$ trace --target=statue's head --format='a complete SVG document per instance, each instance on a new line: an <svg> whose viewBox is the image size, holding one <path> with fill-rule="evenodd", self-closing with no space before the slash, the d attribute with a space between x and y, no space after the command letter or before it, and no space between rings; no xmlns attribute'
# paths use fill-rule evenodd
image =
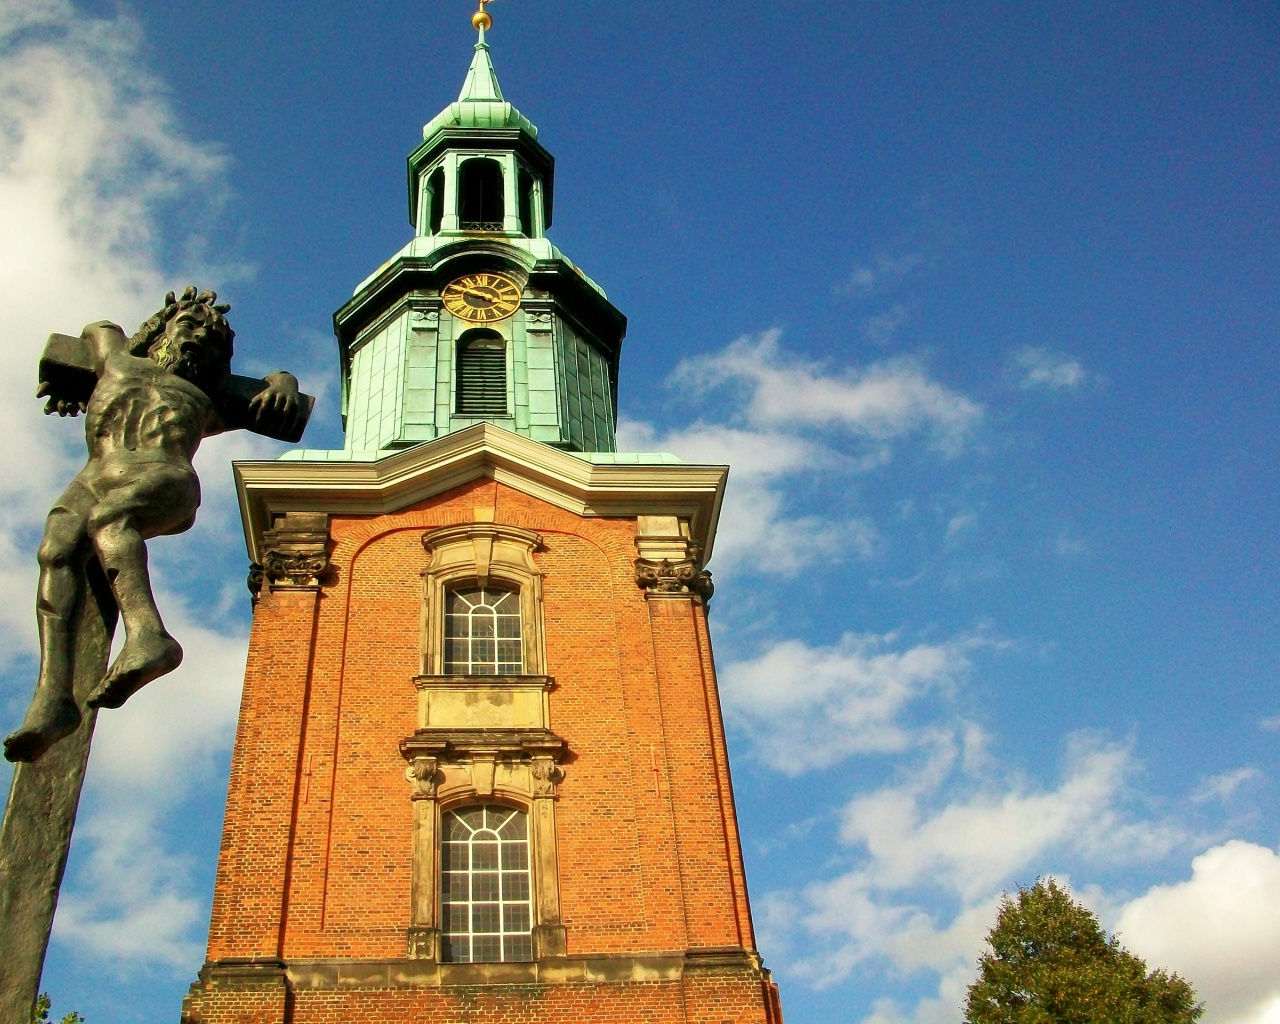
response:
<svg viewBox="0 0 1280 1024"><path fill-rule="evenodd" d="M131 340L130 351L133 355L150 358L162 368L192 382L211 395L220 390L230 373L234 333L224 315L231 309L228 304L217 304L216 292L211 291L197 292L195 286L188 286L179 298L172 291L166 295L164 308L146 321Z"/></svg>

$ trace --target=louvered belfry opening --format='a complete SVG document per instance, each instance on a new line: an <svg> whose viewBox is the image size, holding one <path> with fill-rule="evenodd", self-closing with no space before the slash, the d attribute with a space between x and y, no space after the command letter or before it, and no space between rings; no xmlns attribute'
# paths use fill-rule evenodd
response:
<svg viewBox="0 0 1280 1024"><path fill-rule="evenodd" d="M508 411L505 341L493 331L470 331L459 342L457 369L456 412L461 415L490 416L505 416Z"/></svg>

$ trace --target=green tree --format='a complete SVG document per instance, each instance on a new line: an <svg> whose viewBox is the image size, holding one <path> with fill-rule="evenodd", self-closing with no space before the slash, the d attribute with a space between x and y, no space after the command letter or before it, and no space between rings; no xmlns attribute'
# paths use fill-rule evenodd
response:
<svg viewBox="0 0 1280 1024"><path fill-rule="evenodd" d="M1203 1012L1191 986L1181 978L1161 970L1148 971L1145 963L1106 935L1095 917L1052 880L1042 880L1002 899L996 923L987 937L989 949L980 956L978 977L968 990L965 1011L967 1024L1193 1024Z"/></svg>
<svg viewBox="0 0 1280 1024"><path fill-rule="evenodd" d="M51 1000L47 993L42 993L38 996L35 1006L32 1020L34 1024L44 1024L49 1021L49 1015L51 1008ZM60 1024L85 1024L85 1019L77 1012L72 1011L63 1018Z"/></svg>

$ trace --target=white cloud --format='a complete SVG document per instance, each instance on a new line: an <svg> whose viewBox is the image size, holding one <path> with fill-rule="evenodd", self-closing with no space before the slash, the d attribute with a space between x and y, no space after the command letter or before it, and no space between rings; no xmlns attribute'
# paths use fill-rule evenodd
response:
<svg viewBox="0 0 1280 1024"><path fill-rule="evenodd" d="M1202 1024L1276 1024L1280 1019L1280 897L1280 858L1274 850L1236 839L1208 850L1194 859L1189 880L1155 887L1123 908L1115 930L1123 943L1152 966L1162 966L1187 978L1207 1005Z"/></svg>
<svg viewBox="0 0 1280 1024"><path fill-rule="evenodd" d="M931 380L916 362L903 358L880 361L859 370L851 368L833 374L821 366L784 353L778 344L781 332L775 329L756 336L740 337L718 353L682 360L673 375L673 383L700 392L728 385L745 392L746 419L755 426L841 428L870 441L885 442L919 432L929 433L937 446L952 452L963 442L982 417L982 407L970 399Z"/></svg>
<svg viewBox="0 0 1280 1024"><path fill-rule="evenodd" d="M619 450L671 452L692 463L731 466L728 487L716 538L714 567L718 573L731 572L745 566L767 566L769 571L787 575L817 561L839 561L847 557L868 558L875 552L879 532L867 518L852 516L840 518L792 513L788 506L786 480L800 474L839 470L846 465L839 456L817 443L784 431L757 430L705 423L659 435L650 425L623 419L618 426Z"/></svg>
<svg viewBox="0 0 1280 1024"><path fill-rule="evenodd" d="M862 336L870 343L881 346L887 345L894 340L900 327L909 320L908 308L901 304L896 304L883 312L867 317L862 326Z"/></svg>
<svg viewBox="0 0 1280 1024"><path fill-rule="evenodd" d="M1092 377L1079 361L1064 354L1040 347L1029 346L1018 350L1011 355L1010 364L1019 388L1026 390L1036 388L1046 388L1052 390L1075 389L1091 381Z"/></svg>
<svg viewBox="0 0 1280 1024"><path fill-rule="evenodd" d="M897 637L848 634L835 647L813 648L797 640L779 641L753 660L727 663L720 671L722 697L729 719L751 738L757 757L766 758L787 775L828 767L854 754L897 753L920 745L925 739L902 721L905 709L927 693L947 689L969 666L965 641L894 649Z"/></svg>
<svg viewBox="0 0 1280 1024"><path fill-rule="evenodd" d="M1260 728L1267 731L1280 731L1280 715L1262 719L1258 724Z"/></svg>
<svg viewBox="0 0 1280 1024"><path fill-rule="evenodd" d="M987 754L982 731L957 724L948 730L940 726L919 730L929 741L928 756L899 781L851 798L841 812L838 841L860 855L854 867L796 891L767 894L761 932L792 973L820 987L837 983L861 966L884 960L898 973L934 972L941 977L941 991L909 1012L889 1002L878 1003L869 1021L946 1019L945 1006L958 1007L956 984L972 977L973 965L994 916L1002 889L1065 861L1104 866L1159 860L1186 837L1178 825L1144 818L1127 808L1129 780L1137 768L1128 749L1080 733L1069 739L1061 780L1053 787L1038 786L995 765Z"/></svg>
<svg viewBox="0 0 1280 1024"><path fill-rule="evenodd" d="M1244 784L1262 777L1262 773L1254 767L1246 766L1207 779L1191 794L1192 802L1202 803L1212 800L1227 800Z"/></svg>
<svg viewBox="0 0 1280 1024"><path fill-rule="evenodd" d="M110 318L130 330L157 307L166 289L197 279L189 269L174 275L160 256L162 233L176 250L201 251L197 230L221 199L226 160L218 150L188 137L171 112L164 85L146 70L137 25L123 12L108 19L90 18L66 0L10 0L0 8L0 285L0 430L7 440L0 452L0 585L13 597L0 612L0 644L6 653L8 702L16 707L30 692L30 678L13 678L34 652L35 547L46 510L84 460L83 420L46 419L35 396L37 360L49 332L77 333L86 322ZM183 668L137 694L125 708L100 715L70 876L62 894L54 935L83 952L114 958L124 971L153 964L193 966L199 959L205 908L188 883L188 865L166 815L195 788L215 785L217 755L230 745L247 645L241 627L218 631L216 609L190 610L171 592L160 597L169 625L187 649ZM205 497L197 532L208 559L217 562L229 542L239 546L226 454L265 452L259 441L230 438L213 442L200 459ZM167 568L181 561L163 543L153 546L157 581L182 575ZM179 206L203 212L171 224L165 214Z"/></svg>
<svg viewBox="0 0 1280 1024"><path fill-rule="evenodd" d="M86 322L111 318L130 328L152 312L168 286L154 256L156 216L164 203L193 188L205 196L219 181L224 162L219 152L185 139L169 111L162 86L145 71L137 50L137 27L123 15L107 21L83 17L70 3L26 0L5 5L0 31L0 276L5 307L0 317L0 433L7 439L0 451L0 584L10 593L34 593L34 544L47 508L84 459L82 422L45 418L35 395L37 359L49 332L77 333ZM10 654L32 652L35 618L25 603L9 602L0 613L0 647Z"/></svg>
<svg viewBox="0 0 1280 1024"><path fill-rule="evenodd" d="M846 280L837 290L846 294L861 295L885 290L893 287L925 266L928 261L925 252L915 251L895 255L885 252L879 253L867 262L856 264Z"/></svg>

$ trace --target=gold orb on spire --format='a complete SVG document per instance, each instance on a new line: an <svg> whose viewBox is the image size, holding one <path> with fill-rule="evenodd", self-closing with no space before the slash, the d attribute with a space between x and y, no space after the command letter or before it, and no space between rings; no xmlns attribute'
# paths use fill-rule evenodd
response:
<svg viewBox="0 0 1280 1024"><path fill-rule="evenodd" d="M472 15L471 22L474 28L481 31L486 31L492 27L493 19L486 11L484 6L492 0L478 0L480 6L478 10Z"/></svg>

